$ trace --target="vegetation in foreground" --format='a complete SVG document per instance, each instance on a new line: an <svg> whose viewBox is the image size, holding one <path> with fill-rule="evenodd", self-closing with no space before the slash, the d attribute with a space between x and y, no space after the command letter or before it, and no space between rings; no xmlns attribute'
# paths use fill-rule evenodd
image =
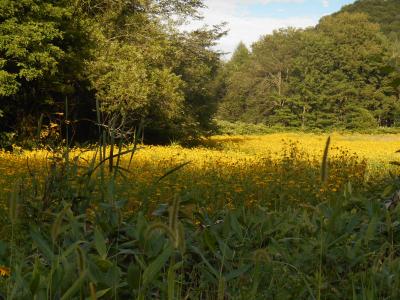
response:
<svg viewBox="0 0 400 300"><path fill-rule="evenodd" d="M9 205L1 206L0 295L5 299L150 299L289 299L386 299L399 297L399 212L396 202L386 202L399 187L400 182L393 168L391 177L387 176L388 166L372 170L368 161L351 153L356 149L344 150L334 148L358 139L359 149L369 147L371 156L389 147L399 147L393 136L377 136L372 143L373 136L337 136L332 139L329 155L321 161L326 137L309 135L303 145L292 142L277 144L278 136L271 135L243 142L243 137L216 137L212 142L213 148L184 149L176 146L140 148L130 161L131 151L121 150L115 157L110 171L109 159L99 165L100 155L109 152L104 148L95 149L90 154L81 150L11 154L2 153L2 172L14 172L10 167L25 165L14 184L3 182L2 189L9 189ZM272 144L279 150L259 152L260 148Z"/></svg>

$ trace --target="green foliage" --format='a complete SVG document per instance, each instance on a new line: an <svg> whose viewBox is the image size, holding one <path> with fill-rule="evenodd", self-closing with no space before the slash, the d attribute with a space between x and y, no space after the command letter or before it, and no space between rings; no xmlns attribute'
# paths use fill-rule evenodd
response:
<svg viewBox="0 0 400 300"><path fill-rule="evenodd" d="M354 3L346 6L342 8L340 12L350 12L348 13L360 12L368 14L371 21L377 23L381 25L382 30L385 34L389 34L394 33L398 34L400 30L400 21L398 17L398 12L400 9L400 3L395 0L387 0L383 1L379 0L358 0Z"/></svg>
<svg viewBox="0 0 400 300"><path fill-rule="evenodd" d="M102 54L97 55L96 61L93 61L89 67L92 84L104 112L117 113L123 117L135 120L149 116L157 117L167 122L177 116L182 109L183 96L180 87L183 84L178 76L172 73L169 69L149 68L147 58L142 56L139 51L135 46L123 45L119 43L109 43Z"/></svg>
<svg viewBox="0 0 400 300"><path fill-rule="evenodd" d="M355 129L372 129L377 128L378 125L375 118L374 117L371 112L365 109L361 108L355 108L350 111L351 112L346 112L346 116L347 118L345 128L350 130Z"/></svg>
<svg viewBox="0 0 400 300"><path fill-rule="evenodd" d="M184 82L184 103L186 119L186 127L194 129L199 128L206 134L212 127L212 119L216 111L217 103L215 81L220 64L220 53L213 50L217 40L226 34L224 28L224 24L210 28L205 28L189 33L179 33L175 32L173 52L171 59L175 64L173 68L174 72L180 76ZM195 122L199 125L194 126Z"/></svg>
<svg viewBox="0 0 400 300"><path fill-rule="evenodd" d="M252 46L252 51L246 62L232 72L229 67L235 63L235 56L224 67L226 74L226 88L222 96L219 112L219 118L230 121L242 121L250 123L260 123L272 126L277 125L285 127L354 129L363 127L370 128L378 126L397 126L400 113L398 102L399 93L395 83L398 78L395 45L381 34L379 25L370 22L367 15L356 13L342 13L323 18L316 27L304 30L284 29L265 36Z"/></svg>
<svg viewBox="0 0 400 300"><path fill-rule="evenodd" d="M248 95L243 91L248 81L244 74L244 68L247 64L250 57L250 53L246 46L241 42L235 50L230 61L226 63L220 71L216 80L217 80L218 96L223 98L219 105L218 116L219 118L232 121L238 120L245 107L245 102Z"/></svg>
<svg viewBox="0 0 400 300"><path fill-rule="evenodd" d="M0 110L5 114L0 121L2 129L6 132L15 132L17 140L32 138L39 118L43 113L46 117L47 124L57 119L53 113L58 113L66 98L82 91L77 82L82 82L84 68L82 61L90 56L89 50L91 46L90 27L87 19L81 18L79 10L72 6L70 1L43 1L27 0L21 1L7 0L0 3L0 17L1 21L0 30L0 79L1 83L0 94L1 99Z"/></svg>
<svg viewBox="0 0 400 300"><path fill-rule="evenodd" d="M361 0L343 8L340 14L323 18L317 27L305 30L281 29L263 37L249 49L241 42L228 63L220 62L220 53L212 49L217 40L226 33L221 25L189 32L180 32L178 25L189 18L198 18L197 9L205 5L199 0L106 1L102 0L78 1L5 0L0 3L0 123L2 130L2 147L8 147L4 137L13 135L13 142L28 147L34 146L37 124L40 119L44 128L61 122L60 115L68 98L69 122L75 140L88 141L97 133L95 113L96 101L100 103L104 119L117 119L119 128L129 132L143 124L146 128L145 140L153 142L191 140L211 132L215 125L212 121L215 115L220 119L277 126L309 128L355 128L354 122L375 126L364 110L370 111L379 126L398 126L400 108L399 41L396 14L398 3L394 1ZM358 114L354 111L362 111L363 121L348 121ZM66 132L60 131L58 135L63 138ZM387 35L382 37L380 30Z"/></svg>
<svg viewBox="0 0 400 300"><path fill-rule="evenodd" d="M240 122L240 121L232 123L232 122L221 120L217 120L216 123L218 129L217 134L228 135L262 135L280 131L285 130L285 127L269 127L263 124L255 124Z"/></svg>
<svg viewBox="0 0 400 300"><path fill-rule="evenodd" d="M220 26L209 29L205 28L192 32L180 33L177 26L181 21L192 17L197 18L197 9L204 6L201 0L149 1L105 1L101 0L79 1L64 0L60 1L7 0L0 3L0 94L1 128L8 133L15 133L16 140L28 146L35 135L35 127L41 117L44 126L59 122L59 115L67 98L71 129L80 135L73 135L74 139L88 140L94 137L96 118L94 112L98 100L106 119L118 117L127 132L140 124L146 124L146 139L158 142L171 140L192 139L210 129L211 119L216 107L211 86L219 64L219 53L211 49L215 41L225 33Z"/></svg>
<svg viewBox="0 0 400 300"><path fill-rule="evenodd" d="M260 196L258 205L251 206L237 200L235 209L223 208L209 210L203 200L183 192L168 203L162 203L155 210L147 211L142 208L129 214L126 201L118 197L119 184L115 176L81 176L79 159L69 160L66 152L61 158L55 161L53 172L45 181L53 183L42 190L39 185L22 184L10 202L10 220L7 226L2 227L2 240L0 244L0 263L11 268L11 276L0 277L0 295L7 299L84 299L88 298L123 299L146 299L154 297L162 299L216 299L248 297L252 299L286 298L307 299L321 297L328 299L348 298L361 299L368 297L375 299L399 297L400 282L397 275L400 261L397 252L400 234L397 222L399 215L398 207L387 208L381 200L399 188L399 179L394 175L383 195L377 190L369 190L358 177L358 184L351 184L349 179L337 193L325 193L320 200L296 189L290 190L283 181L282 188ZM298 180L300 172L313 178L318 189L329 187L330 176L346 175L345 171L360 165L352 157L338 158L330 157L328 170L328 141L323 161L323 182L320 182L320 167L308 161L293 147L280 163L287 180ZM303 197L299 205L293 205L289 196ZM44 210L39 199L50 200ZM39 182L38 178L31 178L33 182ZM90 163L88 173L93 169Z"/></svg>
<svg viewBox="0 0 400 300"><path fill-rule="evenodd" d="M0 96L8 96L16 93L21 84L22 79L27 82L50 75L55 73L59 62L65 53L57 44L63 37L62 33L57 26L57 21L61 22L63 17L69 12L65 7L34 1L11 1L2 1L0 9L0 17L3 21L0 28L1 39L0 50L2 54L2 75L0 80L3 84Z"/></svg>

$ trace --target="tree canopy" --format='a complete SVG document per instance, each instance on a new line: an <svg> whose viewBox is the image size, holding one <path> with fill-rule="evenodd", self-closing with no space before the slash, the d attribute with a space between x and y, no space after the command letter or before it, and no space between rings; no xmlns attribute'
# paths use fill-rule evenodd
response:
<svg viewBox="0 0 400 300"><path fill-rule="evenodd" d="M103 115L118 115L118 121L125 126L134 127L140 122L146 124L149 139L164 140L194 137L209 129L209 123L215 107L212 95L207 87L212 83L220 62L220 53L212 49L216 40L224 34L222 27L205 28L192 32L178 31L178 23L184 18L198 18L197 9L204 6L201 0L176 0L172 1L156 0L115 1L97 0L80 1L64 0L5 0L0 3L0 124L5 133L12 133L20 140L29 140L37 130L37 124L39 119L46 125L58 123L67 103L71 120L75 120L72 127L85 139L90 138L96 127L96 100Z"/></svg>
<svg viewBox="0 0 400 300"><path fill-rule="evenodd" d="M399 93L396 84L398 77L398 49L394 49L394 43L387 37L383 35L379 24L371 22L369 16L363 13L352 13L345 12L322 18L316 27L302 30L289 28L275 31L254 43L245 63L237 65L237 51L224 67L227 74L225 92L222 96L218 114L219 118L234 121L238 120L252 123L307 128L370 128L378 126L398 126L400 114ZM238 66L232 71L232 65Z"/></svg>
<svg viewBox="0 0 400 300"><path fill-rule="evenodd" d="M339 13L343 12L356 13L364 13L368 15L370 21L375 23L380 24L382 32L383 32L387 35L394 34L392 33L399 34L400 32L400 19L399 15L400 9L400 2L397 0L358 0L354 3L343 7Z"/></svg>

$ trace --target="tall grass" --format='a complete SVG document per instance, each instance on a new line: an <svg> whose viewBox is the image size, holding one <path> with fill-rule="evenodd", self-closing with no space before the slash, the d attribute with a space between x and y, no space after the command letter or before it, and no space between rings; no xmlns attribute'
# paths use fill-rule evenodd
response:
<svg viewBox="0 0 400 300"><path fill-rule="evenodd" d="M321 162L310 160L296 147L291 146L279 161L265 159L256 170L255 165L241 166L230 178L217 173L207 173L215 183L214 187L189 188L171 193L165 192L157 203L150 195L160 185L173 183L182 173L188 182L191 177L199 181L204 174L190 168L190 162L184 162L166 170L147 186L142 186L143 203L133 209L126 197L131 191L125 182L136 179L128 174L132 170L121 165L122 157L127 156L130 160L138 148L136 139L130 149L124 149L120 137L115 136L116 126L99 126L101 141L92 158L85 163L67 147L50 158L50 167L47 175L33 173L14 190L10 201L8 219L0 245L0 264L10 268L11 274L0 278L0 297L7 299L252 299L394 299L400 298L400 261L398 253L400 233L398 222L400 210L396 208L388 210L383 203L380 189L367 187L363 177L356 178L341 173L356 168L363 170L364 164L348 156L330 157L328 171L329 139ZM256 171L260 171L260 176L275 176L267 188L261 187L255 199L249 196L255 185L244 175ZM218 186L230 189L230 194L237 198L222 202L218 195ZM341 176L341 185L334 191L329 188L335 177ZM249 190L235 190L237 179L249 185ZM395 190L400 181L394 174L388 190ZM313 182L319 190L318 197L309 186ZM296 183L307 178L305 186ZM270 170L265 174L261 172L263 168ZM267 174L274 169L276 174ZM208 194L207 200L201 196Z"/></svg>

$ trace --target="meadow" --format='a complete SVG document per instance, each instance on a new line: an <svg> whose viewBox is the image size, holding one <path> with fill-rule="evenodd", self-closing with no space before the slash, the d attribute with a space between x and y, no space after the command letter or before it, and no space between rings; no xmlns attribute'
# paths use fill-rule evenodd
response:
<svg viewBox="0 0 400 300"><path fill-rule="evenodd" d="M279 133L259 136L215 136L204 140L199 147L185 148L178 145L162 146L138 145L135 151L122 147L116 152L110 169L109 148L66 149L57 151L40 150L26 151L17 149L12 153L0 152L0 225L0 298L9 299L304 299L397 299L400 295L400 281L397 275L400 270L399 248L400 242L399 210L394 202L388 202L400 187L397 166L392 163L399 160L400 139L399 135L331 134L330 145L326 148L327 134Z"/></svg>

